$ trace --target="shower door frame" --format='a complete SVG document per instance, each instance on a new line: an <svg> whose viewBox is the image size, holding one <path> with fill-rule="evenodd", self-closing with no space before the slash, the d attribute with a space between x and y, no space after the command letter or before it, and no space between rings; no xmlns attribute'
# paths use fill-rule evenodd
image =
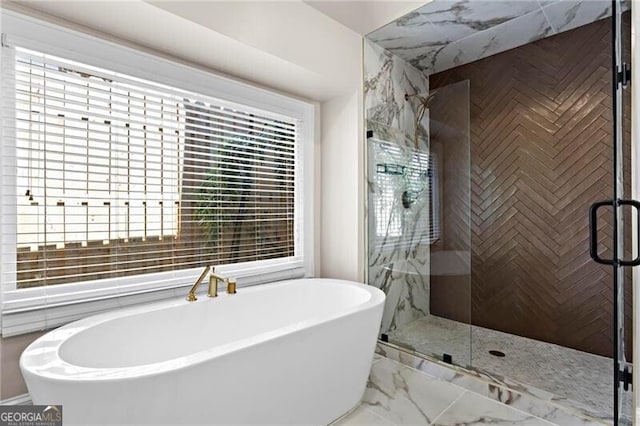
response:
<svg viewBox="0 0 640 426"><path fill-rule="evenodd" d="M624 302L625 286L633 283L625 283L625 268L640 265L640 251L636 249L633 259L624 259L625 248L624 243L625 235L624 206L636 209L636 221L629 224L632 230L638 233L633 244L637 245L640 241L640 202L632 199L624 199L631 194L625 194L624 167L624 154L623 113L624 91L630 81L630 67L624 61L622 18L623 9L622 0L611 0L612 64L611 69L612 105L612 144L613 190L612 199L596 202L590 207L590 254L595 262L612 266L613 278L612 288L613 294L613 344L614 348L613 365L614 404L613 421L615 426L620 423L623 412L623 392L629 391L632 380L632 364L627 361L625 355L625 339ZM597 210L602 207L611 207L613 218L613 233L612 256L609 260L599 256L598 249L597 222Z"/></svg>
<svg viewBox="0 0 640 426"><path fill-rule="evenodd" d="M625 42L622 27L622 0L612 0L612 78L612 90L613 156L614 200L613 204L614 226L613 239L613 258L614 344L614 411L613 415L614 425L619 425L623 412L623 392L630 390L631 372L631 364L626 361L625 346L625 337L624 305L625 286L633 283L625 283L625 278L626 267L632 267L640 264L640 256L636 255L633 260L623 260L625 251L624 242L625 227L623 209L625 205L635 208L638 219L635 228L639 231L638 224L640 220L640 203L632 199L625 199L625 195L624 165L623 102L625 87L629 84L630 70L625 62L623 44ZM632 228L634 224L626 224ZM639 234L636 244L640 241Z"/></svg>

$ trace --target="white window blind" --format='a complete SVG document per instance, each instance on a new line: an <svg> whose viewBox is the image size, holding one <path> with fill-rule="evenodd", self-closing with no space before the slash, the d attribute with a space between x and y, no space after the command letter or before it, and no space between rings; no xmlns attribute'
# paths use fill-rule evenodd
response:
<svg viewBox="0 0 640 426"><path fill-rule="evenodd" d="M240 286L313 274L312 203L303 194L312 188L313 162L310 149L313 136L314 106L64 29L7 12L2 23L10 35L2 40L2 142L0 199L1 245L0 291L2 335L10 335L54 326L106 309L182 295L204 265L214 265L220 273L237 277ZM70 42L74 50L64 50Z"/></svg>
<svg viewBox="0 0 640 426"><path fill-rule="evenodd" d="M15 65L17 197L17 288L58 284L195 267L207 264L226 264L295 256L295 204L296 122L222 106L204 96L180 91L77 63L22 49L16 49Z"/></svg>

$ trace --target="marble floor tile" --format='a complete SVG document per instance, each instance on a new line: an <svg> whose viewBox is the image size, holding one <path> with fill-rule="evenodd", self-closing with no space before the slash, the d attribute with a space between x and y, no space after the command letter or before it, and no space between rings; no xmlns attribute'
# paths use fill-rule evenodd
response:
<svg viewBox="0 0 640 426"><path fill-rule="evenodd" d="M459 426L466 425L507 425L530 426L552 426L553 423L548 422L522 411L517 410L495 401L467 391L440 415L435 420L432 425L444 426L455 425Z"/></svg>
<svg viewBox="0 0 640 426"><path fill-rule="evenodd" d="M383 359L373 364L368 384L362 402L365 407L394 424L429 424L466 390L447 382L440 380L391 360Z"/></svg>
<svg viewBox="0 0 640 426"><path fill-rule="evenodd" d="M393 424L373 412L362 404L352 411L352 412L331 424L331 426L354 426L358 425L367 426L389 426Z"/></svg>
<svg viewBox="0 0 640 426"><path fill-rule="evenodd" d="M567 426L602 426L611 424L610 419L592 418L588 414L591 410L585 410L583 406L577 406L575 401L560 400L552 393L493 374L459 367L428 358L396 348L389 344L379 343L376 349L378 354L401 363L429 375L451 383L477 394L483 396L558 425Z"/></svg>
<svg viewBox="0 0 640 426"><path fill-rule="evenodd" d="M536 394L519 393L497 379L478 371L468 370L415 355L385 343L379 343L376 348L376 361L372 366L366 391L360 405L352 412L335 422L332 426L364 424L377 425L482 425L603 426L611 423L585 416L557 404L552 394L543 392L542 399Z"/></svg>
<svg viewBox="0 0 640 426"><path fill-rule="evenodd" d="M465 366L469 365L469 353L472 353L470 365L475 369L492 374L496 374L515 384L525 384L526 388L543 390L551 394L554 402L560 405L574 408L596 418L611 418L613 408L613 388L605 385L611 381L613 364L611 359L544 342L487 329L433 316L427 316L396 330L388 336L391 343L408 346L417 352L440 359L443 353L451 354L455 364ZM489 350L498 350L504 353L506 357L496 357L489 354Z"/></svg>

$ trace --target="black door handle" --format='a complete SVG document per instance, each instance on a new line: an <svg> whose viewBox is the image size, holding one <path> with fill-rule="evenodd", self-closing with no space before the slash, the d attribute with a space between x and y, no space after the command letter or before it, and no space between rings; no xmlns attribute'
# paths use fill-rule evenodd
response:
<svg viewBox="0 0 640 426"><path fill-rule="evenodd" d="M593 203L589 209L590 249L590 255L593 260L598 263L603 264L613 265L614 263L613 259L604 259L599 256L598 251L598 242L597 219L597 212L600 207L607 206L613 206L614 204L613 200L606 200Z"/></svg>
<svg viewBox="0 0 640 426"><path fill-rule="evenodd" d="M598 251L597 211L600 207L607 206L611 206L615 208L615 204L614 200L604 200L592 204L589 209L590 246L590 257L596 262L601 264L614 265L614 259L604 259L599 256ZM636 243L640 245L640 202L635 200L618 200L618 205L627 205L635 208L637 216L637 236ZM618 263L622 266L635 266L640 265L640 247L639 247L635 258L631 260L620 259Z"/></svg>
<svg viewBox="0 0 640 426"><path fill-rule="evenodd" d="M636 225L637 231L636 243L640 245L640 201L632 200L618 200L619 205L626 205L634 207L636 211L637 219ZM625 260L621 259L619 263L623 266L635 266L640 265L640 246L636 251L636 257L631 260Z"/></svg>

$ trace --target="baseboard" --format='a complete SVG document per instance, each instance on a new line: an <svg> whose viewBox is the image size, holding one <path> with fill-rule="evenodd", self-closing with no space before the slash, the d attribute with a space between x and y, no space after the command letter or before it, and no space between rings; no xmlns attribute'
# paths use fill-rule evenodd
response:
<svg viewBox="0 0 640 426"><path fill-rule="evenodd" d="M20 395L10 398L4 400L0 400L0 405L31 405L32 401L29 394L25 392L25 394Z"/></svg>

